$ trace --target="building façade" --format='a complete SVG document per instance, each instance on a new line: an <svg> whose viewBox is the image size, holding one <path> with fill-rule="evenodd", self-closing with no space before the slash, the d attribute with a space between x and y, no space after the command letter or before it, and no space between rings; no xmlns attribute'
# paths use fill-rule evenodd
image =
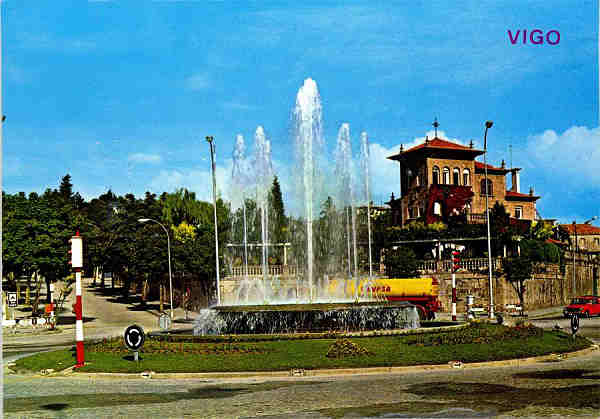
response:
<svg viewBox="0 0 600 419"><path fill-rule="evenodd" d="M449 217L461 215L470 223L485 223L486 193L490 210L497 201L503 205L512 218L530 221L537 219L536 202L540 196L534 196L532 188L528 194L520 193L520 168L506 168L503 160L500 168L487 164L487 188L486 184L484 163L475 160L485 151L475 149L472 144L465 146L436 137L430 140L426 138L424 142L407 150L403 150L402 145L399 153L387 158L399 162L400 198L395 200L393 193L389 204L392 210L394 224L401 226L421 218L428 224L439 221L447 221ZM511 189L506 188L506 176L511 173Z"/></svg>

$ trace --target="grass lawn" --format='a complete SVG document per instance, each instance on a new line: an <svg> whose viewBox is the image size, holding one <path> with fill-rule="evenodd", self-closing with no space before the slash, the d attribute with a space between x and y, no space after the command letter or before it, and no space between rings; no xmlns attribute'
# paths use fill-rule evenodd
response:
<svg viewBox="0 0 600 419"><path fill-rule="evenodd" d="M347 339L317 339L244 342L196 343L169 342L147 339L140 353L140 363L135 362L120 340L86 345L86 364L79 372L141 372L147 370L158 372L216 372L289 370L293 368L312 369L443 364L456 359L467 363L528 357L532 356L573 351L587 347L592 343L581 337L574 338L562 332L546 331L532 327L516 328L476 322L465 329L420 335L398 336L359 337ZM75 353L73 349L39 354L18 360L16 368L37 371L49 368L60 370L74 364ZM332 344L334 348L342 348L331 357ZM347 348L361 349L353 352Z"/></svg>

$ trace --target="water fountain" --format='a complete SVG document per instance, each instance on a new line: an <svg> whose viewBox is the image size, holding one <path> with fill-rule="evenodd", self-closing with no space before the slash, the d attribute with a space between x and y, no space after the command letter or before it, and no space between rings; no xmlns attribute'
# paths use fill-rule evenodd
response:
<svg viewBox="0 0 600 419"><path fill-rule="evenodd" d="M290 227L290 239L295 268L293 273L269 274L269 248L281 244L270 243L269 194L274 176L271 154L271 145L262 126L257 127L254 137L254 156L252 162L247 158L244 140L241 134L237 136L233 154L231 206L233 215L231 249L243 255L231 289L222 291L222 306L203 312L196 322L195 333L269 333L304 330L355 330L412 327L419 321L415 306L382 304L373 292L378 282L372 271L371 226L367 215L369 276L359 273L357 201L365 204L370 214L369 144L366 132L361 133L360 152L360 176L356 173L353 161L349 123L340 124L334 156L335 165L326 164L326 150L323 132L322 106L316 82L308 78L298 91L292 114L292 137L295 158L292 208L293 215ZM255 266L249 273L250 258L259 259L248 254L255 249L260 249L260 276ZM248 220L249 204L251 216L257 218ZM235 269L230 262L230 272Z"/></svg>

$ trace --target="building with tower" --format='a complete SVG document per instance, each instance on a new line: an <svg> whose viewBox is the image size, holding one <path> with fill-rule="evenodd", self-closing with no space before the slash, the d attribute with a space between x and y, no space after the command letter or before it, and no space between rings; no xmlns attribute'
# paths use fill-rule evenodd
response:
<svg viewBox="0 0 600 419"><path fill-rule="evenodd" d="M512 219L532 221L539 218L536 209L536 202L540 197L535 195L531 187L527 193L522 193L520 187L520 168L507 168L503 160L499 166L487 165L487 182L485 178L485 165L476 158L483 155L485 151L474 148L472 142L466 146L437 137L437 120L434 124L436 133L433 139L426 138L423 143L406 150L401 146L399 153L387 158L399 162L400 198L395 198L393 193L389 204L392 210L394 225L403 225L421 218L428 224L438 221L446 221L453 216L464 217L468 223L485 223L486 193L490 210L497 201L503 205ZM506 175L511 174L511 187L507 189Z"/></svg>

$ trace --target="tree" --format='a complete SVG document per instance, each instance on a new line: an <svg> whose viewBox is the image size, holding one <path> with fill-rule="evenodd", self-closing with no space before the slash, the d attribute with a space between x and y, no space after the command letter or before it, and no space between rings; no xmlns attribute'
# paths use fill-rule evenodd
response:
<svg viewBox="0 0 600 419"><path fill-rule="evenodd" d="M530 279L533 271L533 263L529 258L522 256L519 257L503 259L503 267L506 278L515 290L518 296L521 307L524 307L525 282Z"/></svg>
<svg viewBox="0 0 600 419"><path fill-rule="evenodd" d="M71 198L73 194L73 185L71 182L71 178L70 174L66 174L61 180L58 193L63 198L65 202L68 202Z"/></svg>
<svg viewBox="0 0 600 419"><path fill-rule="evenodd" d="M520 243L521 251L521 255L535 263L541 263L545 262L556 263L560 262L560 251L556 245L538 240L532 240L522 240Z"/></svg>
<svg viewBox="0 0 600 419"><path fill-rule="evenodd" d="M285 210L280 185L276 175L274 178L270 196L270 206L272 210L273 230L273 243L285 243L287 240L288 227L287 226L287 219L285 215ZM281 260L281 252L279 247L276 253Z"/></svg>
<svg viewBox="0 0 600 419"><path fill-rule="evenodd" d="M491 228L496 234L500 234L504 232L509 228L510 224L510 216L503 205L497 200L494 205L490 211L490 222Z"/></svg>
<svg viewBox="0 0 600 419"><path fill-rule="evenodd" d="M415 254L413 250L407 247L399 247L395 249L387 249L385 260L386 273L389 278L409 278L417 275L417 264L418 262Z"/></svg>
<svg viewBox="0 0 600 419"><path fill-rule="evenodd" d="M527 233L527 237L532 239L544 241L550 238L554 235L553 226L549 223L543 222L539 222L533 221Z"/></svg>

